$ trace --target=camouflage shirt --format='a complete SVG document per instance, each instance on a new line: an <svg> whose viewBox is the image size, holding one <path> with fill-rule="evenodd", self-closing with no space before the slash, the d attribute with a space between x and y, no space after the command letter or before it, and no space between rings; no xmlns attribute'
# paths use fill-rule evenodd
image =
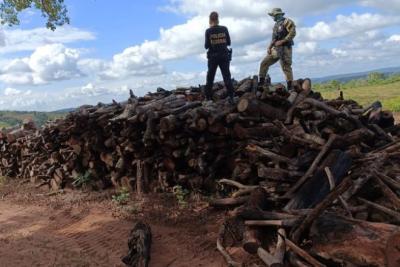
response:
<svg viewBox="0 0 400 267"><path fill-rule="evenodd" d="M296 35L296 27L294 23L291 19L286 18L282 20L275 23L273 30L272 42L275 42L281 40L285 40L287 46L291 46L294 44L293 40Z"/></svg>

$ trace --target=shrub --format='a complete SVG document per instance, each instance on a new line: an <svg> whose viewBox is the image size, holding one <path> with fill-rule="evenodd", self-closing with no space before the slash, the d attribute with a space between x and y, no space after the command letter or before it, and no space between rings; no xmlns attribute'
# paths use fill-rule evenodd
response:
<svg viewBox="0 0 400 267"><path fill-rule="evenodd" d="M90 173L91 172L87 171L83 174L79 174L77 178L75 179L74 180L72 184L73 186L78 188L86 186L90 183L92 178Z"/></svg>
<svg viewBox="0 0 400 267"><path fill-rule="evenodd" d="M129 200L130 196L129 189L125 187L122 187L118 192L117 194L112 196L112 201L120 205L126 205Z"/></svg>
<svg viewBox="0 0 400 267"><path fill-rule="evenodd" d="M180 207L187 207L188 205L187 201L186 200L187 196L189 195L189 191L187 189L183 189L182 186L178 185L173 187L173 193L177 200Z"/></svg>

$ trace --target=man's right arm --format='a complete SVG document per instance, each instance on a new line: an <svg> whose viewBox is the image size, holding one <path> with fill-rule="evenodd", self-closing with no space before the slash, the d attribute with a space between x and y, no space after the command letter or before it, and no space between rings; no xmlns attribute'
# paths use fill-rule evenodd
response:
<svg viewBox="0 0 400 267"><path fill-rule="evenodd" d="M272 33L271 41L269 46L268 47L268 54L271 54L272 49L274 46L276 41L275 37L276 38L274 33Z"/></svg>
<svg viewBox="0 0 400 267"><path fill-rule="evenodd" d="M229 32L229 31L225 26L225 32L226 36L227 46L231 46L231 40Z"/></svg>

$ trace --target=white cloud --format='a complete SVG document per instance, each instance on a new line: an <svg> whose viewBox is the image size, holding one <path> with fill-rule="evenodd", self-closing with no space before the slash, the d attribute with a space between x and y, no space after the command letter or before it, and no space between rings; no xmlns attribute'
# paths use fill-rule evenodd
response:
<svg viewBox="0 0 400 267"><path fill-rule="evenodd" d="M218 11L223 19L225 17L248 18L254 18L267 17L267 11L269 11L275 7L281 7L288 16L294 17L298 17L313 14L319 14L322 12L326 12L337 6L357 2L357 0L332 0L328 1L314 0L292 1L293 0L272 0L268 1L260 0L243 0L239 1L229 0L204 0L200 1L196 0L170 0L170 4L163 8L164 10L187 15L199 15L208 16L211 11Z"/></svg>
<svg viewBox="0 0 400 267"><path fill-rule="evenodd" d="M30 85L34 84L33 76L29 73L4 73L0 75L0 81L4 82L5 84L18 85Z"/></svg>
<svg viewBox="0 0 400 267"><path fill-rule="evenodd" d="M5 36L4 32L0 27L0 50L1 48L1 47L5 46L6 42L5 41Z"/></svg>
<svg viewBox="0 0 400 267"><path fill-rule="evenodd" d="M97 85L93 83L88 83L80 88L76 89L69 90L69 91L65 93L64 97L67 98L93 97L96 97L106 95L128 95L129 91L128 85L124 85L116 87L111 87L107 88L106 86L98 85Z"/></svg>
<svg viewBox="0 0 400 267"><path fill-rule="evenodd" d="M55 44L51 45L47 45L37 48L35 52L31 56L29 62L29 66L34 72L34 77L41 82L45 83L51 81L61 80L65 80L73 78L82 76L82 75L78 68L77 64L80 54L80 52L76 49L67 48L60 44Z"/></svg>
<svg viewBox="0 0 400 267"><path fill-rule="evenodd" d="M339 15L337 16L334 22L329 23L322 21L316 23L313 27L300 29L299 34L302 39L318 41L341 37L351 36L368 31L374 30L386 27L400 23L400 16L386 16L379 14L373 14L369 13L359 14L353 13L349 16Z"/></svg>
<svg viewBox="0 0 400 267"><path fill-rule="evenodd" d="M219 0L205 0L201 1L191 0L172 0L170 4L164 9L167 11L173 11L173 12L191 15L202 15L204 16L209 15L210 12L214 10L220 11L222 17L231 16L240 18L243 17L252 17L266 15L266 11L270 6L266 1L258 0L227 1Z"/></svg>
<svg viewBox="0 0 400 267"><path fill-rule="evenodd" d="M386 41L391 42L396 42L400 43L400 34L396 35L394 35L390 36L390 38Z"/></svg>
<svg viewBox="0 0 400 267"><path fill-rule="evenodd" d="M314 53L317 49L317 42L299 42L295 48L295 53L304 54L310 54Z"/></svg>
<svg viewBox="0 0 400 267"><path fill-rule="evenodd" d="M348 52L344 50L336 48L333 48L331 52L334 57L344 57L348 56Z"/></svg>
<svg viewBox="0 0 400 267"><path fill-rule="evenodd" d="M93 58L88 58L86 59L82 59L78 61L78 66L80 70L88 76L97 74L98 73L105 71L107 68L108 64L105 60Z"/></svg>
<svg viewBox="0 0 400 267"><path fill-rule="evenodd" d="M142 44L126 48L122 53L114 55L112 62L109 63L107 67L100 75L103 79L110 79L125 78L131 76L159 75L166 72L161 62L168 60L179 59L204 52L203 44L204 33L207 21L204 17L194 17L183 24L177 25L167 29L160 29L160 36L158 40L152 41L146 41Z"/></svg>
<svg viewBox="0 0 400 267"><path fill-rule="evenodd" d="M0 95L0 104L2 110L25 110L50 111L65 108L77 107L86 104L95 104L99 102L109 102L114 98L120 101L125 100L129 95L129 87L126 85L110 86L94 84L95 83L90 83L81 87L62 89L55 91L45 91L29 90L25 91L21 89L5 89L3 94Z"/></svg>
<svg viewBox="0 0 400 267"><path fill-rule="evenodd" d="M375 7L376 8L389 12L394 13L398 13L400 10L400 1L398 0L365 0L361 1L361 3L367 6Z"/></svg>
<svg viewBox="0 0 400 267"><path fill-rule="evenodd" d="M33 51L42 46L49 44L56 44L60 43L65 44L79 41L92 40L96 39L94 33L73 27L67 26L57 28L54 32L46 28L36 28L27 30L17 29L10 29L4 30L4 28L0 28L0 53L7 53L23 51Z"/></svg>
<svg viewBox="0 0 400 267"><path fill-rule="evenodd" d="M68 48L61 44L53 44L40 47L35 50L30 57L16 59L12 60L0 70L0 81L1 81L7 84L18 84L22 85L27 84L35 85L42 84L46 84L53 81L58 81L81 77L84 75L80 70L78 66L78 62L80 55L80 50Z"/></svg>
<svg viewBox="0 0 400 267"><path fill-rule="evenodd" d="M4 91L4 95L7 96L13 96L21 94L21 90L20 90L13 88L8 87L8 89L7 87Z"/></svg>
<svg viewBox="0 0 400 267"><path fill-rule="evenodd" d="M114 79L127 77L131 76L158 75L165 73L163 66L164 61L182 59L191 56L205 54L204 43L204 33L207 27L208 21L207 17L201 16L197 16L190 19L184 24L174 26L168 29L160 29L160 39L153 41L146 41L140 45L133 46L126 49L121 53L115 55L112 61L104 71L99 75L104 79ZM224 21L227 25L231 25L229 29L233 44L239 50L241 46L251 44L270 37L270 34L266 34L272 26L272 19L260 19L254 20L246 18L237 18L227 17Z"/></svg>
<svg viewBox="0 0 400 267"><path fill-rule="evenodd" d="M162 65L158 56L157 49L157 44L154 42L146 42L141 45L127 48L122 53L114 55L112 62L108 64L108 66L105 71L101 72L100 75L103 79L110 79L125 78L131 76L139 76L137 75L145 76L158 75L164 73L165 71Z"/></svg>

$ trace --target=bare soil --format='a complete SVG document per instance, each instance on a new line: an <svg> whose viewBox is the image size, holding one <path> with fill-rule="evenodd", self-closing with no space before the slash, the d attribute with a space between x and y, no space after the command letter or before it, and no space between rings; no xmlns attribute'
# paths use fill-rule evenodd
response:
<svg viewBox="0 0 400 267"><path fill-rule="evenodd" d="M68 191L53 195L48 195L48 191L37 189L29 184L22 184L16 181L0 184L0 267L49 266L124 266L120 259L127 254L127 237L135 221L140 219L149 223L152 227L153 239L151 267L182 266L201 266L214 267L225 266L224 261L215 248L218 228L223 218L223 212L210 210L206 206L204 202L198 201L189 204L188 208L180 208L173 196L165 194L147 196L144 200L136 201L132 200L125 206L118 205L111 200L114 191L96 192Z"/></svg>

